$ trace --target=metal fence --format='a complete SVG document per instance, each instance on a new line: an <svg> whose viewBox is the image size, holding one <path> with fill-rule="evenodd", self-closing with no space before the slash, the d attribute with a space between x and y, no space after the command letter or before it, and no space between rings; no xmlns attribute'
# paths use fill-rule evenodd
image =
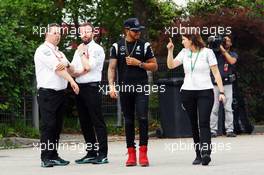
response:
<svg viewBox="0 0 264 175"><path fill-rule="evenodd" d="M11 111L12 110L0 110L0 123L12 124L13 123L19 120L20 121L25 123L26 124L31 124L32 122L32 95L28 95L21 97L21 99L22 103L20 108L17 108ZM5 101L1 101L1 103L3 102Z"/></svg>
<svg viewBox="0 0 264 175"><path fill-rule="evenodd" d="M22 99L22 104L20 108L15 110L16 111L1 111L0 109L0 123L11 123L16 121L19 120L29 125L33 125L33 119L34 119L33 115L36 115L32 109L33 103L33 95L28 95L21 97ZM118 108L117 101L110 98L109 95L104 94L103 96L102 105L102 112L105 117L110 117L115 118L117 119L115 120L120 120L120 115L118 119ZM158 71L152 74L154 84L156 83L158 79L163 78L168 78L178 76L182 76L182 72L181 70L175 71L176 70L171 71L167 69L166 63L166 59L165 58L161 58L159 62L159 67ZM77 115L76 110L76 108L74 102L74 97L73 93L70 93L70 99L71 99L68 106L69 108L67 114L68 117L71 117L68 115ZM108 85L107 76L108 60L106 60L104 66L102 76L102 85ZM155 119L159 118L159 113L158 109L152 109L151 114ZM117 125L121 125L121 121L117 121Z"/></svg>

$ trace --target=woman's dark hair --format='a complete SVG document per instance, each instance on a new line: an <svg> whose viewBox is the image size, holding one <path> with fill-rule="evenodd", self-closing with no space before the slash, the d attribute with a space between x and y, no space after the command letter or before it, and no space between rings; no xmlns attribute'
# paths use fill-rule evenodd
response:
<svg viewBox="0 0 264 175"><path fill-rule="evenodd" d="M183 34L185 35L181 35L187 38L192 41L192 44L196 47L200 49L205 47L206 45L203 40L200 34Z"/></svg>

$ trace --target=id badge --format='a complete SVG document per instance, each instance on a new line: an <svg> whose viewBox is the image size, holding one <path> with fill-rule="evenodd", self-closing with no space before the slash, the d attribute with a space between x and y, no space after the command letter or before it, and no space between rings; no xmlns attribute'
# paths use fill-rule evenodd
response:
<svg viewBox="0 0 264 175"><path fill-rule="evenodd" d="M224 64L224 72L227 72L228 70L228 64Z"/></svg>

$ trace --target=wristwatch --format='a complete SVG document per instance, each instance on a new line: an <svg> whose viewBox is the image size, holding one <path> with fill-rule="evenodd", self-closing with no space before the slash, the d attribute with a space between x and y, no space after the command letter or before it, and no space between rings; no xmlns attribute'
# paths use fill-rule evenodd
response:
<svg viewBox="0 0 264 175"><path fill-rule="evenodd" d="M225 93L224 92L220 92L221 95L225 95Z"/></svg>

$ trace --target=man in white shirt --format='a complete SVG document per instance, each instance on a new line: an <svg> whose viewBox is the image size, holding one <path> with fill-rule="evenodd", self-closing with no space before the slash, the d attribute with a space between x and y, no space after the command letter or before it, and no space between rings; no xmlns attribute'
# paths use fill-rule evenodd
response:
<svg viewBox="0 0 264 175"><path fill-rule="evenodd" d="M60 25L52 23L48 25L44 43L39 46L36 51L34 56L36 79L37 79L38 99L39 109L41 117L41 126L40 128L41 136L40 140L41 144L41 166L44 167L62 166L67 165L71 162L61 159L58 155L57 148L58 148L60 133L62 129L63 121L63 115L65 107L65 90L69 82L74 92L77 94L79 93L79 88L78 86L70 75L66 70L69 64L69 62L61 51L59 51L57 46L60 41Z"/></svg>
<svg viewBox="0 0 264 175"><path fill-rule="evenodd" d="M83 164L87 163L100 164L108 163L107 155L108 151L107 136L107 131L105 122L101 112L102 100L102 95L99 90L99 85L101 81L103 65L104 65L105 54L103 49L101 46L94 42L93 38L94 34L94 27L89 23L85 23L80 26L80 33L83 43L79 45L79 46L75 53L69 69L71 74L76 77L76 81L80 88L80 94L76 95L77 111L78 109L80 123L82 131L85 141L87 145L87 154L82 158L75 161L78 164Z"/></svg>

